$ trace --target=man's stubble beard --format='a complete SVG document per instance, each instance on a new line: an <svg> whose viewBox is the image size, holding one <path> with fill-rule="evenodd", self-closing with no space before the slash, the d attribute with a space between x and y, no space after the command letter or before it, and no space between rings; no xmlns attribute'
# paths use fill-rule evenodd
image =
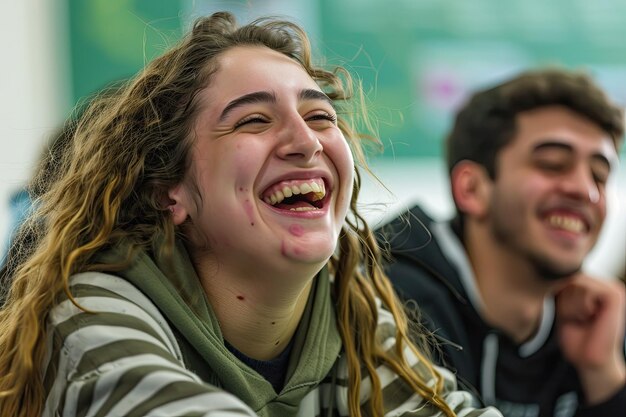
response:
<svg viewBox="0 0 626 417"><path fill-rule="evenodd" d="M550 258L549 255L541 253L521 238L525 232L524 224L516 228L516 223L511 221L512 216L506 216L506 220L500 213L506 213L506 210L499 210L492 206L491 215L491 233L497 243L516 253L525 258L534 270L537 277L546 282L551 282L563 279L571 276L579 272L582 266L582 262L575 266L559 265L559 261Z"/></svg>

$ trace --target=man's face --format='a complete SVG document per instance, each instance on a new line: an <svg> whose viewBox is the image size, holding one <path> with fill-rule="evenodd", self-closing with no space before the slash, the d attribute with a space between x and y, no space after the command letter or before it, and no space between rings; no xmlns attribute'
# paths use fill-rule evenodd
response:
<svg viewBox="0 0 626 417"><path fill-rule="evenodd" d="M567 276L579 270L585 257L596 242L606 215L606 202L605 187L610 172L617 159L615 148L609 135L593 122L562 106L549 106L520 113L517 118L517 133L511 142L499 152L496 162L496 176L490 196L488 219L493 236L496 240L524 258L547 280Z"/></svg>

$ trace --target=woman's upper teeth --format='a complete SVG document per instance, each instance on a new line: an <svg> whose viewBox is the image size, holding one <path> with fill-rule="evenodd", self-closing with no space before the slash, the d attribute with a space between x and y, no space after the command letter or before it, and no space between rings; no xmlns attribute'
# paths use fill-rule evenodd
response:
<svg viewBox="0 0 626 417"><path fill-rule="evenodd" d="M284 199L296 195L313 193L313 196L311 196L310 201L315 201L323 199L326 193L324 182L320 177L316 179L304 180L292 180L271 188L269 192L265 193L263 198L266 203L273 205L281 203Z"/></svg>

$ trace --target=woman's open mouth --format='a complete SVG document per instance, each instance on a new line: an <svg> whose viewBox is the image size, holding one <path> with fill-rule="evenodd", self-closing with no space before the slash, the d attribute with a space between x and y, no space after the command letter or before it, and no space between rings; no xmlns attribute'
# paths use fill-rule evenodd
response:
<svg viewBox="0 0 626 417"><path fill-rule="evenodd" d="M262 193L261 198L267 204L277 209L292 211L313 211L323 209L327 199L326 185L323 178L304 179L281 181L269 187Z"/></svg>

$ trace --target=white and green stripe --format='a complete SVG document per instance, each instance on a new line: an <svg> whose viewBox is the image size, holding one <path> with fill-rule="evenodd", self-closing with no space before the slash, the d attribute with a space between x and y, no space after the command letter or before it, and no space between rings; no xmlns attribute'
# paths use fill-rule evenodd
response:
<svg viewBox="0 0 626 417"><path fill-rule="evenodd" d="M49 316L50 337L48 342L49 350L44 378L48 392L44 416L91 417L118 416L195 416L228 417L256 416L250 407L233 395L202 381L186 367L174 332L157 307L138 289L122 278L99 273L84 273L73 277L71 283L72 292L80 305L96 314L83 312L67 299L52 310ZM345 361L340 356L334 367L334 377L330 375L302 396L296 417L347 416L347 373ZM381 365L377 369L383 388L387 416L420 417L441 415L437 409L412 392L401 379L385 366ZM502 417L494 408L478 410L471 407L472 397L466 392L457 391L454 376L446 370L439 369L445 379L446 399L460 417ZM381 308L379 319L385 349L394 349L393 317ZM362 385L361 400L365 417L370 414L367 407L371 388L369 378L364 378ZM422 375L429 375L424 366L407 347L405 353L409 364Z"/></svg>

